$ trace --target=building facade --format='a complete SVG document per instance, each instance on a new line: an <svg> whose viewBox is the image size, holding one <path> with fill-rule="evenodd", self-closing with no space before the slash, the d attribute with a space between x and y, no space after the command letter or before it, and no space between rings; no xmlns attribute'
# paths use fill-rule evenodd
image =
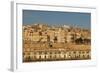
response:
<svg viewBox="0 0 100 73"><path fill-rule="evenodd" d="M23 62L41 61L46 61L63 60L76 60L91 59L91 32L88 30L84 30L80 28L73 28L67 27L69 28L61 27L51 27L46 25L40 24L35 24L37 25L33 25L27 26L29 25L23 26Z"/></svg>

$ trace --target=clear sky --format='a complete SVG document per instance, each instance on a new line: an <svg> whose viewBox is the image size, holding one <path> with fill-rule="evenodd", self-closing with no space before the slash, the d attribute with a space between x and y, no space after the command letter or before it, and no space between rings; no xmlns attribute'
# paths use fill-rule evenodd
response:
<svg viewBox="0 0 100 73"><path fill-rule="evenodd" d="M91 14L90 13L86 13L72 12L65 12L51 11L44 11L30 10L23 10L23 25L28 25L36 23L43 23L51 25L59 24L62 25L68 25L75 26L73 25L78 26L84 28L91 28Z"/></svg>

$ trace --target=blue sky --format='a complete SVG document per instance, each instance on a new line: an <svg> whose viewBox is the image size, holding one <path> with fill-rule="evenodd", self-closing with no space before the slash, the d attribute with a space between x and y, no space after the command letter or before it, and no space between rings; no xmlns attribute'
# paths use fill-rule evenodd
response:
<svg viewBox="0 0 100 73"><path fill-rule="evenodd" d="M72 12L65 12L51 11L44 11L30 10L23 10L23 25L28 25L36 23L44 23L49 25L53 25L58 24L63 25L78 26L82 28L91 28L91 14L90 13L86 13Z"/></svg>

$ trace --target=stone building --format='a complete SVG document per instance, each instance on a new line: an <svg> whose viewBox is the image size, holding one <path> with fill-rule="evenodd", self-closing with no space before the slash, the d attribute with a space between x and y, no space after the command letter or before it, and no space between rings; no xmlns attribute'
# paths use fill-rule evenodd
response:
<svg viewBox="0 0 100 73"><path fill-rule="evenodd" d="M70 45L66 48L63 47L65 46L57 46L57 47L53 45L53 46L51 49L48 45L47 47L47 44L40 44L36 45L30 45L34 47L25 47L25 49L23 53L24 53L23 57L23 61L25 62L30 61L47 61L52 60L50 61L59 60L78 60L87 59L91 59L91 51L89 46L84 46L76 45L70 46ZM40 48L41 46L41 50Z"/></svg>
<svg viewBox="0 0 100 73"><path fill-rule="evenodd" d="M83 30L80 28L71 28L67 26L61 27L55 27L53 26L51 27L47 25L41 24L34 24L36 25L32 25L28 26L30 25L23 26L23 62L40 61L46 61L63 60L76 60L87 59L91 59L91 46L90 48L91 44L90 44L91 42L91 32L90 32L87 30Z"/></svg>

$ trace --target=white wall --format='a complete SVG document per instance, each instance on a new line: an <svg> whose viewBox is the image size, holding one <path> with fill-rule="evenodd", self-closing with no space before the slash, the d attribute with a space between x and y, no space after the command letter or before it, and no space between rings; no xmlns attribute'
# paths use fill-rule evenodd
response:
<svg viewBox="0 0 100 73"><path fill-rule="evenodd" d="M78 68L80 67L76 68L69 68L55 69L57 70L53 69L52 70L50 69L43 71L45 70L40 71L42 70L35 70L32 72L36 73L34 72L39 73L39 72L42 73L53 73L51 72L58 73L81 73L79 72L84 73L99 73L100 65L99 60L100 62L100 50L99 46L100 47L99 45L100 41L99 36L100 38L100 32L99 34L100 28L100 20L99 22L100 16L100 4L99 6L100 1L99 3L100 0L31 0L35 2L33 3L39 3L48 4L46 3L51 4L56 4L60 5L58 4L65 5L63 4L68 5L72 5L70 1L74 1L72 2L76 4L74 5L80 6L80 5L88 7L86 6L93 6L97 7L97 20L98 24L93 24L97 26L98 26L97 29L97 31L96 38L95 38L97 43L96 47L98 50L98 54L97 52L98 58L98 63L97 67L84 67ZM10 0L0 0L0 73L10 73L11 71L9 70L10 66L10 32L11 34L10 29L10 16L11 18L10 14L11 16L10 11Z"/></svg>

